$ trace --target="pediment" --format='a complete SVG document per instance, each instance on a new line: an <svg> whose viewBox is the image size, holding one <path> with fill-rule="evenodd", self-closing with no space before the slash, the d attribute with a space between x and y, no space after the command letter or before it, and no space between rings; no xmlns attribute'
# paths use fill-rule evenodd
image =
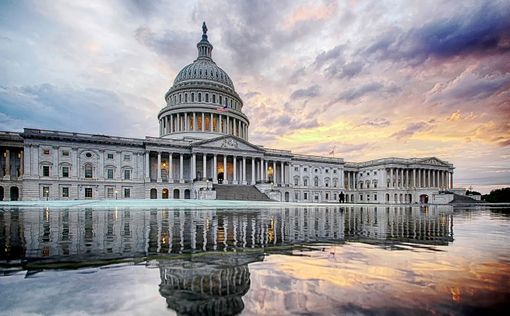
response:
<svg viewBox="0 0 510 316"><path fill-rule="evenodd" d="M419 163L424 164L439 166L448 166L448 164L443 161L439 159L434 157L429 157L431 158L424 158L424 159L419 161Z"/></svg>
<svg viewBox="0 0 510 316"><path fill-rule="evenodd" d="M222 149L227 149L245 151L253 151L262 152L261 148L250 143L242 139L234 137L228 136L222 136L217 138L201 141L193 144L192 147L202 147Z"/></svg>

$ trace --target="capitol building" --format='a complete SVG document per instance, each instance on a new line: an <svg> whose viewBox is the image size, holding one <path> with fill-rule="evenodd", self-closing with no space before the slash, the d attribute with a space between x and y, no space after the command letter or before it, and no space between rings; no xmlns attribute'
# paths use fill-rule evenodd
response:
<svg viewBox="0 0 510 316"><path fill-rule="evenodd" d="M207 30L204 22L202 38L197 45L198 55L194 62L184 67L178 74L165 96L165 105L158 114L159 137L132 138L25 128L23 132L0 132L0 200L148 199L221 199L270 200L294 202L338 202L341 194L350 203L442 203L442 192L453 189L453 165L434 157L412 158L385 158L364 162L347 162L340 158L304 155L285 150L273 149L250 143L249 138L250 119L243 113L244 104L228 74L212 60L213 45L208 41Z"/></svg>

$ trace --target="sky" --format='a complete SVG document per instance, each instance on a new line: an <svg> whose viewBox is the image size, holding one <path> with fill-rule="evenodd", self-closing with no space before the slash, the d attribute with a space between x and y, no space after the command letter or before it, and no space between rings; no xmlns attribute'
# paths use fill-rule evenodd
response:
<svg viewBox="0 0 510 316"><path fill-rule="evenodd" d="M355 1L157 1L128 0L96 1L20 1L0 0L0 130L21 131L25 127L133 137L158 136L157 112L165 106L164 95L180 70L197 57L196 44L201 38L201 23L206 20L214 61L229 74L244 103L243 111L250 119L249 139L252 143L304 154L327 155L334 149L334 156L355 162L387 157L436 157L455 164L454 186L474 189L484 193L498 187L510 186L510 16L510 1Z"/></svg>

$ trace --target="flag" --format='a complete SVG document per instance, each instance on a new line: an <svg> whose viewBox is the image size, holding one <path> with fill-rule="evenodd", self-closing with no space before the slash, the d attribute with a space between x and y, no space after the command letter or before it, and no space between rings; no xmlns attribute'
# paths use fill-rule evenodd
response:
<svg viewBox="0 0 510 316"><path fill-rule="evenodd" d="M223 105L225 106L216 107L218 108L216 110L220 112L223 112L228 111L227 105Z"/></svg>

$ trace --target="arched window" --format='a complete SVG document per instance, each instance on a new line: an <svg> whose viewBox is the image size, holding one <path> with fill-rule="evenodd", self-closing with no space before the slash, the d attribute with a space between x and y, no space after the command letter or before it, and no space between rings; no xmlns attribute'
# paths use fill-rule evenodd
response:
<svg viewBox="0 0 510 316"><path fill-rule="evenodd" d="M222 102L222 97L220 94L219 99L219 103L221 106Z"/></svg>
<svg viewBox="0 0 510 316"><path fill-rule="evenodd" d="M182 103L182 94L179 94L179 103Z"/></svg>
<svg viewBox="0 0 510 316"><path fill-rule="evenodd" d="M213 94L212 98L212 102L215 103L216 103L216 95Z"/></svg>
<svg viewBox="0 0 510 316"><path fill-rule="evenodd" d="M209 95L207 92L205 95L205 102L209 102Z"/></svg>
<svg viewBox="0 0 510 316"><path fill-rule="evenodd" d="M314 179L314 186L319 186L319 180L317 176L315 176Z"/></svg>
<svg viewBox="0 0 510 316"><path fill-rule="evenodd" d="M189 94L185 93L185 102L189 101L188 100L188 95Z"/></svg>
<svg viewBox="0 0 510 316"><path fill-rule="evenodd" d="M198 102L201 102L201 93L198 93Z"/></svg>
<svg viewBox="0 0 510 316"><path fill-rule="evenodd" d="M195 97L194 93L191 93L191 102L194 102L195 101Z"/></svg>

